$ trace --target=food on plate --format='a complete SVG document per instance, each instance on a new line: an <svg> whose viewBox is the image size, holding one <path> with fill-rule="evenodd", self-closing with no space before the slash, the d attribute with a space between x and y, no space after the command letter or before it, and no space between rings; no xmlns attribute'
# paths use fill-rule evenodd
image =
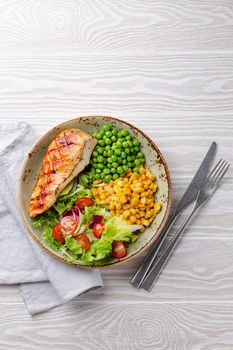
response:
<svg viewBox="0 0 233 350"><path fill-rule="evenodd" d="M29 211L30 217L33 217L44 212L53 206L59 194L69 183L69 182L81 172L89 162L91 154L96 144L96 140L84 131L76 129L67 129L69 130L62 131L50 144L45 154L42 164L42 168L32 194L29 206Z"/></svg>
<svg viewBox="0 0 233 350"><path fill-rule="evenodd" d="M114 181L110 181L102 186L92 188L93 195L97 204L108 206L111 215L119 216L128 224L136 224L148 227L155 217L157 213L161 210L161 202L155 202L155 193L157 190L158 186L155 182L156 178L147 168L141 167L138 174L128 170L125 176Z"/></svg>
<svg viewBox="0 0 233 350"><path fill-rule="evenodd" d="M90 165L90 170L89 177L91 181L100 179L104 182L116 179L125 175L128 169L132 169L133 172L138 172L140 165L145 163L144 153L140 149L140 143L137 139L132 137L126 129L119 131L108 124L104 124L101 129L91 135L98 140L97 144L92 154Z"/></svg>
<svg viewBox="0 0 233 350"><path fill-rule="evenodd" d="M127 254L128 245L136 241L140 234L149 226L161 209L161 203L155 201L155 196L158 186L156 182L156 178L146 166L145 157L138 140L132 137L127 130L119 130L106 124L91 135L77 129L66 130L59 134L50 145L45 155L37 182L32 194L29 209L31 218L37 216L33 221L33 225L41 228L43 239L49 247L61 253L68 262L87 265L98 265L106 263L112 259L123 259Z"/></svg>

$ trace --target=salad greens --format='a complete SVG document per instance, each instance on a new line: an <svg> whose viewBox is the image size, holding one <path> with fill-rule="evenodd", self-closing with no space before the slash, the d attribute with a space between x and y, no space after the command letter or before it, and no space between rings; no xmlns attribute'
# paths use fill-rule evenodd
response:
<svg viewBox="0 0 233 350"><path fill-rule="evenodd" d="M78 199L84 197L91 197L91 190L83 186L87 186L87 179L83 176L79 176L79 183L66 194L59 196L53 207L35 219L33 225L40 228L43 232L42 237L45 242L53 249L62 253L68 261L90 265L107 261L112 250L112 243L115 241L120 241L128 243L135 241L137 237L133 232L134 231L141 228L136 225L127 225L121 218L111 216L108 210L94 203L92 206L85 206L82 213L79 214L79 223L76 232L77 235L84 232L90 241L90 248L86 252L74 237L65 236L65 242L60 242L53 237L53 229L60 221L62 215L67 209L71 208ZM103 216L104 229L100 238L96 238L93 234L93 230L89 227L90 221L97 215Z"/></svg>

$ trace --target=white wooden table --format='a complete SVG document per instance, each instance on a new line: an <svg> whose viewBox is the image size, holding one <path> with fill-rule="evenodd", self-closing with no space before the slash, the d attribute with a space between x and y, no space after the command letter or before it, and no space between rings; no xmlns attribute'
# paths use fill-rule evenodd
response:
<svg viewBox="0 0 233 350"><path fill-rule="evenodd" d="M169 164L174 187L174 200L179 199L200 163L212 140L219 143L218 156L233 162L233 0L184 0L180 1L132 0L17 0L6 1L0 0L0 122L22 120L30 122L39 135L56 124L74 116L96 114L115 115L133 123L149 134L160 147ZM233 349L233 177L231 171L220 189L195 219L151 293L133 289L129 284L129 280L142 258L113 270L106 270L103 274L105 288L84 296L80 299L35 317L29 316L16 286L0 286L0 349L59 349L63 350L78 349L168 349L175 350L196 349Z"/></svg>

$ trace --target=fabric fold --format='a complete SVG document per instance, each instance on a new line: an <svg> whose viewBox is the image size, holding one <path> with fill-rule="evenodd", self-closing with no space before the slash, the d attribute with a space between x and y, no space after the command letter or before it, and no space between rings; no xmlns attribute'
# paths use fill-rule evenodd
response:
<svg viewBox="0 0 233 350"><path fill-rule="evenodd" d="M71 300L75 297L84 293L103 286L99 270L83 269L69 265L57 260L48 254L37 245L28 234L23 226L17 203L17 188L19 173L24 158L34 142L36 138L29 124L21 122L22 123L11 123L0 126L0 169L1 173L0 190L0 224L1 228L0 235L0 283L4 284L17 283L21 283L21 293L29 312L33 314L47 310Z"/></svg>

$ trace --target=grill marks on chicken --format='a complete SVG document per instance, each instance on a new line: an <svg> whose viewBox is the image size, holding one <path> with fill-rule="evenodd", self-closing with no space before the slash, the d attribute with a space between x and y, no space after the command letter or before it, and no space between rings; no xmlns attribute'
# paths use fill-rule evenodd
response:
<svg viewBox="0 0 233 350"><path fill-rule="evenodd" d="M83 131L76 129L68 129L63 131L52 141L47 150L42 163L42 167L32 194L29 206L29 213L31 217L35 217L37 215L42 213L50 208L55 202L58 195L65 187L89 162L91 154L96 142L91 136Z"/></svg>

